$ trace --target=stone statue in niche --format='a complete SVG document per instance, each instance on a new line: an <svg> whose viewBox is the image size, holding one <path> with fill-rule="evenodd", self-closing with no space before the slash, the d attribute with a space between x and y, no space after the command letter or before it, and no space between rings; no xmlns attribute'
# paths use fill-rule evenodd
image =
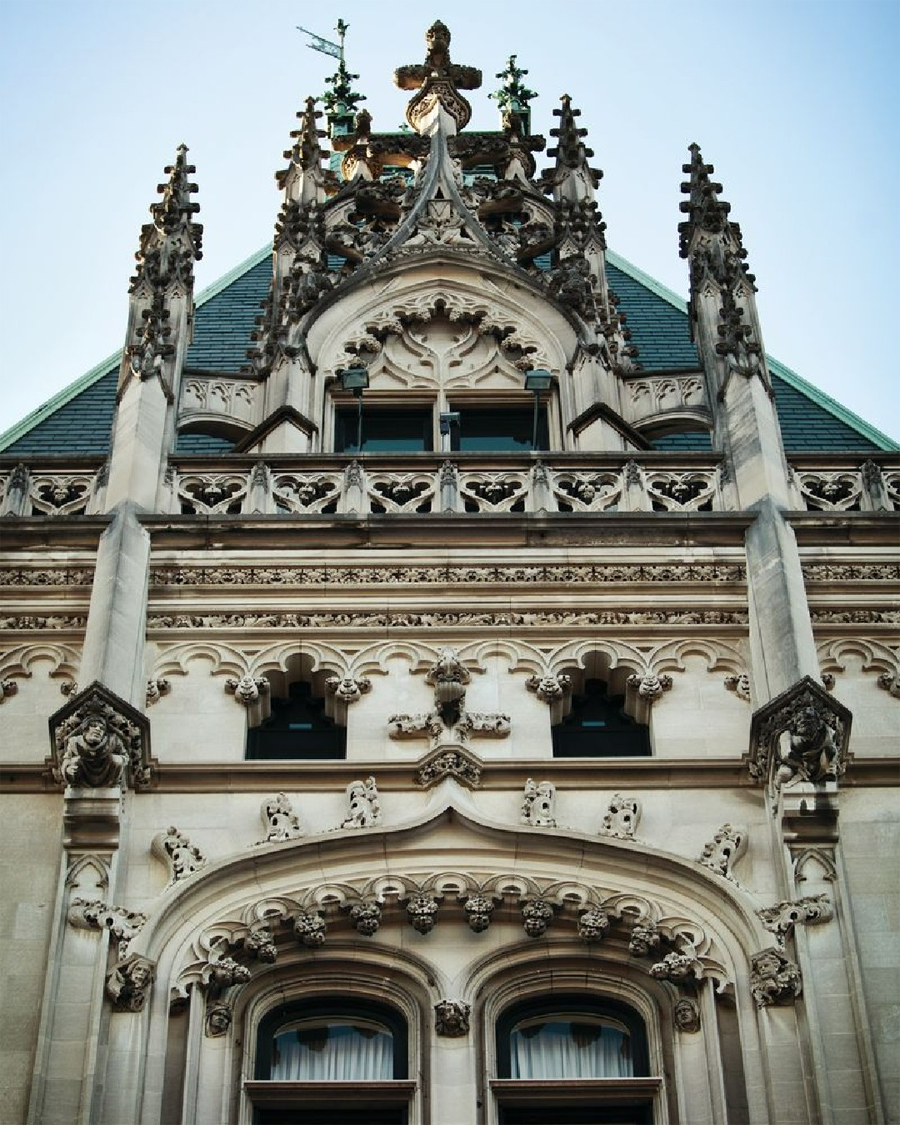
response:
<svg viewBox="0 0 900 1125"><path fill-rule="evenodd" d="M538 784L532 778L528 778L525 784L521 816L522 823L532 826L556 827L556 821L553 815L556 790L553 784L545 781Z"/></svg>
<svg viewBox="0 0 900 1125"><path fill-rule="evenodd" d="M779 760L775 773L775 787L779 788L799 780L818 782L837 779L836 761L838 753L833 732L825 720L824 713L815 706L804 707L794 718L787 736L779 750Z"/></svg>
<svg viewBox="0 0 900 1125"><path fill-rule="evenodd" d="M60 773L64 782L74 787L99 788L123 786L128 757L122 740L110 728L105 718L96 711L88 714L78 728L66 741L60 764Z"/></svg>
<svg viewBox="0 0 900 1125"><path fill-rule="evenodd" d="M348 786L347 795L349 808L347 816L342 823L341 828L363 828L375 825L380 822L381 814L378 792L374 777L370 776L365 781L359 780L354 781Z"/></svg>

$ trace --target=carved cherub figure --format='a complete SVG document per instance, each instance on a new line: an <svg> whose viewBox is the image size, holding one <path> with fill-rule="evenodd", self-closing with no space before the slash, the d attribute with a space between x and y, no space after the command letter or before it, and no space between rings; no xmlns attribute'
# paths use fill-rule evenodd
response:
<svg viewBox="0 0 900 1125"><path fill-rule="evenodd" d="M67 739L60 763L60 773L66 783L73 786L91 788L113 787L122 785L127 761L125 748L121 740L109 727L105 718L97 713L92 713L85 718L74 734Z"/></svg>

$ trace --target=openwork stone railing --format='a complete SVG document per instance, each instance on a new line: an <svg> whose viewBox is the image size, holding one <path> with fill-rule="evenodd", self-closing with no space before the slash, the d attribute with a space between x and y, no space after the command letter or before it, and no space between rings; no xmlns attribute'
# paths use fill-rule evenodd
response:
<svg viewBox="0 0 900 1125"><path fill-rule="evenodd" d="M175 468L172 481L172 510L185 514L216 515L245 513L342 514L497 513L656 511L694 512L724 509L717 466L710 459L701 464L687 463L674 467L585 458L558 460L548 456L547 461L526 458L451 460L438 457L396 460L335 458L287 464L274 460L223 472L220 467L199 470L182 462Z"/></svg>
<svg viewBox="0 0 900 1125"><path fill-rule="evenodd" d="M640 461L615 455L546 454L541 459L531 456L415 455L353 458L342 455L309 455L256 460L246 455L176 458L170 463L157 509L164 513L209 516L247 514L294 515L464 513L512 513L695 512L735 510L734 490L714 455L643 454ZM10 463L0 469L0 516L73 516L103 513L106 467L96 457L74 461ZM839 454L829 465L812 458L797 458L790 469L796 510L832 513L900 510L900 467L885 455L861 463Z"/></svg>

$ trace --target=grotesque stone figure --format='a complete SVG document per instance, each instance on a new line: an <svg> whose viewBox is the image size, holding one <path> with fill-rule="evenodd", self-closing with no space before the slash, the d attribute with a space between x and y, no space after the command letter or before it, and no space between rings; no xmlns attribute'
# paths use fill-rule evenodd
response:
<svg viewBox="0 0 900 1125"><path fill-rule="evenodd" d="M468 1034L470 1023L470 1004L459 1001L444 1000L435 1005L435 1028L437 1035L445 1037L461 1037Z"/></svg>
<svg viewBox="0 0 900 1125"><path fill-rule="evenodd" d="M107 978L106 991L116 1010L137 1012L142 1010L154 983L155 971L153 964L145 958L135 955L118 963L110 972Z"/></svg>
<svg viewBox="0 0 900 1125"><path fill-rule="evenodd" d="M121 786L124 782L127 755L121 739L111 730L105 718L97 712L88 715L75 732L67 739L60 764L60 772L64 781L73 787L96 788Z"/></svg>
<svg viewBox="0 0 900 1125"><path fill-rule="evenodd" d="M802 990L800 971L797 965L775 949L767 949L753 956L752 961L750 985L752 995L757 1007L789 1003L799 996Z"/></svg>
<svg viewBox="0 0 900 1125"><path fill-rule="evenodd" d="M775 773L776 788L801 780L820 782L836 779L837 773L836 763L837 751L833 732L826 722L822 713L815 707L810 706L802 709L793 720L786 743L780 750L780 760Z"/></svg>
<svg viewBox="0 0 900 1125"><path fill-rule="evenodd" d="M698 1006L694 1000L683 998L677 1001L674 1008L674 1020L676 1028L681 1032L694 1033L700 1030L700 1014Z"/></svg>
<svg viewBox="0 0 900 1125"><path fill-rule="evenodd" d="M206 1021L206 1037L220 1037L226 1035L232 1023L233 1014L229 1004L217 1003L208 1010Z"/></svg>

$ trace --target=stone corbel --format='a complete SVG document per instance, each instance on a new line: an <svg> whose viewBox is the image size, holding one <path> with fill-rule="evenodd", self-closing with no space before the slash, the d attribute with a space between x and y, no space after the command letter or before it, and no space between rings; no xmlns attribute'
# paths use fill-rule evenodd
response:
<svg viewBox="0 0 900 1125"><path fill-rule="evenodd" d="M666 674L659 675L650 669L640 674L634 674L628 677L626 683L628 688L637 693L641 699L651 704L672 688L673 684L672 677Z"/></svg>
<svg viewBox="0 0 900 1125"><path fill-rule="evenodd" d="M74 790L109 789L131 787L138 791L150 788L155 765L150 756L150 726L146 717L96 680L84 690L76 694L50 718L51 757L46 761L50 775L56 783Z"/></svg>
<svg viewBox="0 0 900 1125"><path fill-rule="evenodd" d="M807 676L755 712L751 723L750 746L747 762L751 777L766 786L773 798L785 789L801 783L809 783L821 792L827 783L837 781L846 771L852 714L811 677Z"/></svg>
<svg viewBox="0 0 900 1125"><path fill-rule="evenodd" d="M466 749L439 751L428 756L415 774L415 784L427 789L448 777L471 790L480 787L483 767L479 759Z"/></svg>
<svg viewBox="0 0 900 1125"><path fill-rule="evenodd" d="M767 949L753 955L751 959L750 989L757 1008L791 1003L802 993L802 980L799 967L777 949Z"/></svg>
<svg viewBox="0 0 900 1125"><path fill-rule="evenodd" d="M792 901L784 901L767 908L759 909L757 913L766 929L773 933L779 948L783 950L786 937L797 924L818 924L830 921L834 914L833 906L827 894L808 896Z"/></svg>
<svg viewBox="0 0 900 1125"><path fill-rule="evenodd" d="M107 904L99 900L90 901L75 897L72 901L67 917L68 923L76 928L85 929L108 930L117 943L118 961L126 960L129 943L135 938L146 921L146 915L125 908Z"/></svg>
<svg viewBox="0 0 900 1125"><path fill-rule="evenodd" d="M117 963L107 975L106 993L116 1011L139 1012L143 1009L152 989L155 978L155 964L142 956L134 955Z"/></svg>
<svg viewBox="0 0 900 1125"><path fill-rule="evenodd" d="M471 1008L469 1004L461 1001L443 1000L434 1006L435 1016L435 1031L438 1036L457 1038L466 1036L470 1028L470 1018Z"/></svg>

